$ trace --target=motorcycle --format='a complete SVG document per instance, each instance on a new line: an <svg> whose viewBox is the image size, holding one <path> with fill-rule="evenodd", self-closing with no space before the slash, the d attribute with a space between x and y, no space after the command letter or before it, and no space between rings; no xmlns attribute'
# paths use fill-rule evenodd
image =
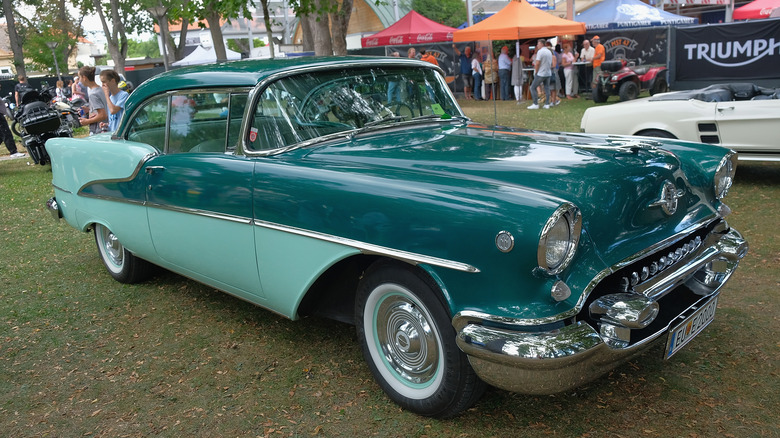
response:
<svg viewBox="0 0 780 438"><path fill-rule="evenodd" d="M55 101L56 93L54 87L44 88L41 92L34 90L26 92L21 98L21 102L14 115L14 120L11 127L13 133L22 138L22 142L35 164L45 165L51 161L45 148L45 143L48 139L58 137L72 137L74 129L80 126L78 111L76 109L80 103L75 101L70 103Z"/></svg>

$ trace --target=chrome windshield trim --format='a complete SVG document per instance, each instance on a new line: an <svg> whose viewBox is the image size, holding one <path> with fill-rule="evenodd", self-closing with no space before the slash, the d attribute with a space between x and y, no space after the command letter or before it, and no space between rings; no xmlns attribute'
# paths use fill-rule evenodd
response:
<svg viewBox="0 0 780 438"><path fill-rule="evenodd" d="M427 264L456 270L469 273L477 273L481 271L477 268L468 264L410 252L390 248L346 238L269 222L260 220L253 220L256 226L298 235L351 247L360 250L362 254L382 255L415 264Z"/></svg>
<svg viewBox="0 0 780 438"><path fill-rule="evenodd" d="M239 143L240 153L248 156L259 157L276 155L297 149L309 146L316 143L342 137L348 138L354 135L360 128L345 131L311 139L295 144L269 150L257 151L249 148L246 142L253 117L254 111L262 94L271 83L284 78L319 71L329 71L356 67L367 68L365 61L353 61L334 63L326 63L299 67L273 73L261 80L250 92L242 123L241 136ZM441 82L446 74L440 67L427 62L417 60L399 59L388 58L388 59L373 60L370 67L393 67L404 68L423 67L437 71ZM452 117L466 117L445 81L443 90L449 95L456 107L461 113Z"/></svg>

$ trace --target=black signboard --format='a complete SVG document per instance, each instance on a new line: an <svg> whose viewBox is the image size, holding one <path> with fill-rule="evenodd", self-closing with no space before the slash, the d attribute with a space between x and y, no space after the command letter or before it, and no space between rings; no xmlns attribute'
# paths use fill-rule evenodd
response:
<svg viewBox="0 0 780 438"><path fill-rule="evenodd" d="M605 47L605 59L623 59L633 62L637 65L646 65L650 64L663 65L667 64L668 36L668 27L650 27L643 28L608 31L589 32L584 38L590 39L594 36L599 35L601 44ZM581 40L578 47L582 47Z"/></svg>
<svg viewBox="0 0 780 438"><path fill-rule="evenodd" d="M695 81L700 84L709 84L719 82L750 82L770 86L780 85L780 19L768 19L736 23L678 28L674 30L674 44L672 53L675 67L671 70L673 82Z"/></svg>

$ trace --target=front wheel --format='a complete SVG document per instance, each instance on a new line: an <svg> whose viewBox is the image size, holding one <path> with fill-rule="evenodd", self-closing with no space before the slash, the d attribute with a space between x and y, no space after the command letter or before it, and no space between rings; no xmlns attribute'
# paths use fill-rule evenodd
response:
<svg viewBox="0 0 780 438"><path fill-rule="evenodd" d="M451 417L473 405L483 392L485 385L476 375L463 352L456 345L455 334L447 311L435 286L420 273L402 264L379 262L367 270L359 285L356 303L356 322L358 338L365 358L375 379L392 400L404 408L421 415L443 418Z"/></svg>
<svg viewBox="0 0 780 438"><path fill-rule="evenodd" d="M145 280L151 275L152 269L152 265L148 262L135 256L122 245L112 231L99 223L94 226L94 234L99 254L103 263L112 277L119 282L128 284L137 283Z"/></svg>
<svg viewBox="0 0 780 438"><path fill-rule="evenodd" d="M633 100L637 98L639 94L639 89L638 85L634 82L629 80L620 85L619 92L619 96L621 101L626 101Z"/></svg>
<svg viewBox="0 0 780 438"><path fill-rule="evenodd" d="M607 95L602 91L601 84L598 83L593 87L592 92L592 96L594 103L601 103L606 102L607 99Z"/></svg>

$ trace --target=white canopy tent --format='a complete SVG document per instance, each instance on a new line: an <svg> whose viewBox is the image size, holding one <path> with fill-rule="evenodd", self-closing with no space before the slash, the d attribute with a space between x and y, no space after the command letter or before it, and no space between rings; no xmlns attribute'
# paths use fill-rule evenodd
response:
<svg viewBox="0 0 780 438"><path fill-rule="evenodd" d="M183 66L215 63L217 60L215 51L213 47L206 48L200 45L195 50L184 58L171 64L174 66ZM237 60L241 58L241 54L226 48L226 53L228 60Z"/></svg>

